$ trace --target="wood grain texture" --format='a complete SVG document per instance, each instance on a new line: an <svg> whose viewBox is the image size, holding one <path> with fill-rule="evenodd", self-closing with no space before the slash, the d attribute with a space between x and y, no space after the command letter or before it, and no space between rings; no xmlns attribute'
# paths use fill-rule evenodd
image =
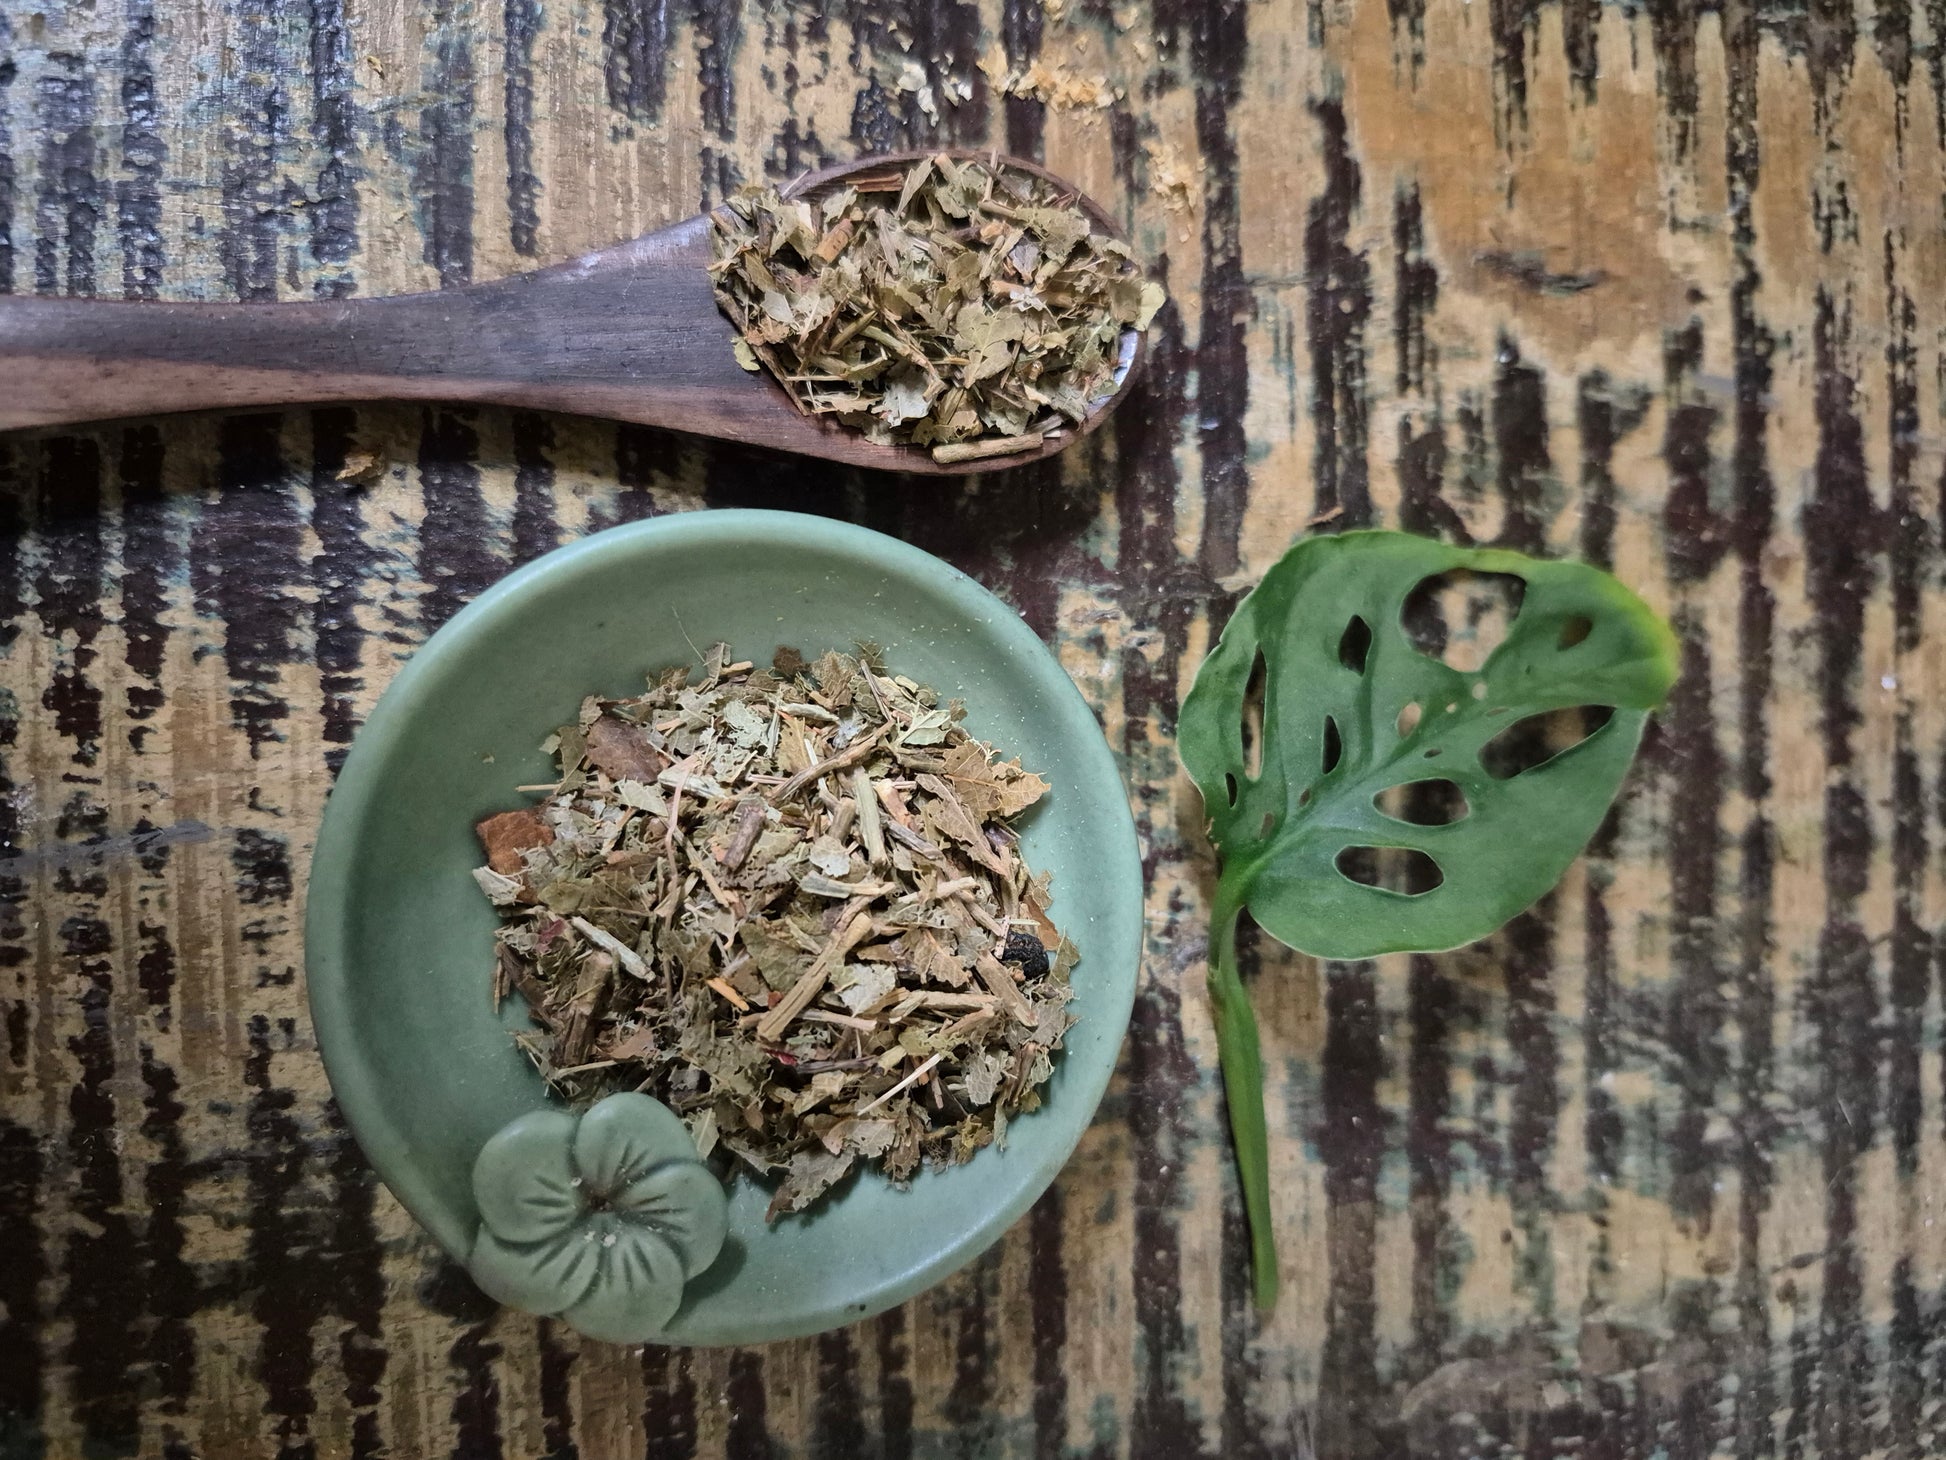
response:
<svg viewBox="0 0 1946 1460"><path fill-rule="evenodd" d="M810 7L785 0L323 0L43 7L0 0L0 290L219 302L363 297L496 279L687 218L736 184L867 151L953 141L1034 155L1109 205L1172 288L1143 385L1111 424L1057 461L948 488L532 411L399 405L193 417L0 439L0 1455L932 1457L1926 1457L1946 1451L1946 940L1946 556L1945 11L1939 5L1367 0L931 0ZM333 767L399 662L461 604L520 561L613 521L731 503L825 511L899 533L995 585L1058 650L1123 758L1150 876L1148 959L1121 1072L1074 1163L1025 1221L959 1279L868 1325L759 1351L617 1351L485 1304L374 1182L328 1099L303 1006L299 928L306 863ZM1489 943L1456 954L1323 967L1257 939L1248 969L1264 1030L1285 1298L1268 1323L1253 1316L1201 977L1211 868L1171 739L1175 703L1228 607L1299 531L1378 523L1610 563L1676 623L1685 673L1614 816L1561 888ZM368 453L385 467L368 485L340 475Z"/></svg>

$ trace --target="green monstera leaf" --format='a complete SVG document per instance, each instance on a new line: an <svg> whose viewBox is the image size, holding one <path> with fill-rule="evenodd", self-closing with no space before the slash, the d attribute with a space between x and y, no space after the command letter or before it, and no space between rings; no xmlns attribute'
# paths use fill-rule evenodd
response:
<svg viewBox="0 0 1946 1460"><path fill-rule="evenodd" d="M1256 1024L1235 969L1236 922L1243 909L1269 934L1300 951L1336 960L1449 949L1485 937L1546 894L1595 832L1624 779L1648 719L1676 678L1676 642L1666 625L1620 581L1586 564L1540 561L1512 551L1459 548L1397 532L1359 532L1298 542L1239 606L1180 708L1179 754L1201 790L1222 869L1212 914L1210 980L1225 1086L1252 1238L1257 1300L1268 1307L1278 1287L1269 1211L1261 1065ZM1506 637L1475 673L1462 671L1414 646L1403 617L1420 585L1454 573L1516 577L1524 589ZM1545 716L1579 707L1610 714L1597 730L1547 759L1532 753ZM1413 867L1404 888L1385 886L1371 870L1390 861ZM1525 758L1501 753L1524 742Z"/></svg>

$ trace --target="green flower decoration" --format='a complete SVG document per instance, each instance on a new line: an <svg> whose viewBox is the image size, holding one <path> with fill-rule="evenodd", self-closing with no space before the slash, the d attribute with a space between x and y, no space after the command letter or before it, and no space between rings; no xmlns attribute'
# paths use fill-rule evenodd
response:
<svg viewBox="0 0 1946 1460"><path fill-rule="evenodd" d="M587 1337L618 1343L639 1343L657 1336L679 1309L685 1283L708 1268L721 1250L727 1227L727 1200L722 1185L701 1161L684 1123L662 1103L637 1092L611 1095L580 1116L554 1107L515 1118L488 1140L474 1163L473 1188L483 1221L467 1266L481 1289L503 1304L543 1315L560 1315Z"/></svg>

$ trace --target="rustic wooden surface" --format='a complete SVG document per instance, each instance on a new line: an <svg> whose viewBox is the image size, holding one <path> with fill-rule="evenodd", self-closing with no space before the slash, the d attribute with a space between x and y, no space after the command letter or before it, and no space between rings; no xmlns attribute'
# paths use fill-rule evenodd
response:
<svg viewBox="0 0 1946 1460"><path fill-rule="evenodd" d="M961 486L898 482L565 417L419 406L341 407L0 436L0 1454L777 1457L1900 1457L1946 1454L1946 1017L1946 699L1941 657L1946 385L1946 4L1490 0L997 0L819 6L787 0L0 1L0 290L207 300L369 295L497 277L685 217L734 184L865 151L954 140L1036 155L1118 210L1173 292L1142 394L1062 463ZM615 520L740 502L861 519L947 555L1018 604L1097 706L1133 789L1150 880L1148 959L1120 1076L1072 1167L993 1253L935 1293L859 1328L757 1351L632 1353L491 1309L376 1184L328 1099L303 1002L299 925L307 859L332 769L399 662L459 605L522 559ZM1202 981L1208 862L1171 745L1172 708L1227 606L1305 525L1379 523L1609 562L1673 617L1686 671L1615 818L1557 893L1482 948L1324 968L1260 942L1250 956L1265 1035L1286 1298L1268 1323L1252 1315Z"/></svg>

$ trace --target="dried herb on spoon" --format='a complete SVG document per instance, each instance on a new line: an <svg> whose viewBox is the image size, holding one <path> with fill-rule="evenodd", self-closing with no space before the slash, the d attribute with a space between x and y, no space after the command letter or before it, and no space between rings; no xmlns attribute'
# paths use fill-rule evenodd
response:
<svg viewBox="0 0 1946 1460"><path fill-rule="evenodd" d="M801 1210L861 1162L903 1182L925 1161L952 1165L1002 1137L1010 1115L1035 1108L1066 1029L1075 951L1048 920L1049 880L1028 868L1010 822L1046 792L1046 784L966 731L962 706L884 668L873 653L827 653L810 666L787 650L765 671L714 646L696 683L682 666L657 675L644 695L618 702L591 697L547 745L560 769L537 806L491 816L478 827L489 861L474 876L500 911L494 997L518 990L539 1028L516 1036L548 1081L579 1104L623 1088L651 1093L682 1114L705 1155L720 1146L760 1173L784 1171L770 1214Z"/></svg>
<svg viewBox="0 0 1946 1460"><path fill-rule="evenodd" d="M1299 541L1239 605L1180 707L1179 754L1199 786L1222 867L1212 910L1209 979L1226 1095L1252 1243L1257 1303L1268 1308L1277 1294L1259 1033L1235 963L1236 923L1245 909L1263 930L1297 950L1336 960L1451 949L1487 936L1550 890L1596 830L1620 788L1652 710L1662 704L1677 674L1676 642L1667 626L1628 588L1598 568L1504 551L1463 549L1398 532L1357 532ZM1407 603L1422 585L1453 573L1508 575L1524 589L1508 635L1477 672L1464 672L1414 646L1403 624ZM1553 731L1564 714L1602 723L1570 746L1543 741L1537 764L1502 758L1502 749ZM1423 859L1405 888L1385 887L1372 868L1390 857ZM1408 820L1396 795L1443 792L1440 817Z"/></svg>
<svg viewBox="0 0 1946 1460"><path fill-rule="evenodd" d="M1161 286L1143 277L1124 243L1096 232L1073 196L1037 174L938 155L877 179L865 178L816 198L784 198L774 186L736 192L713 216L715 296L740 333L734 348L747 370L767 369L805 414L831 416L877 440L929 447L939 462L975 460L1026 451L1080 423L1115 388L1126 331L1145 329L1165 298Z"/></svg>

